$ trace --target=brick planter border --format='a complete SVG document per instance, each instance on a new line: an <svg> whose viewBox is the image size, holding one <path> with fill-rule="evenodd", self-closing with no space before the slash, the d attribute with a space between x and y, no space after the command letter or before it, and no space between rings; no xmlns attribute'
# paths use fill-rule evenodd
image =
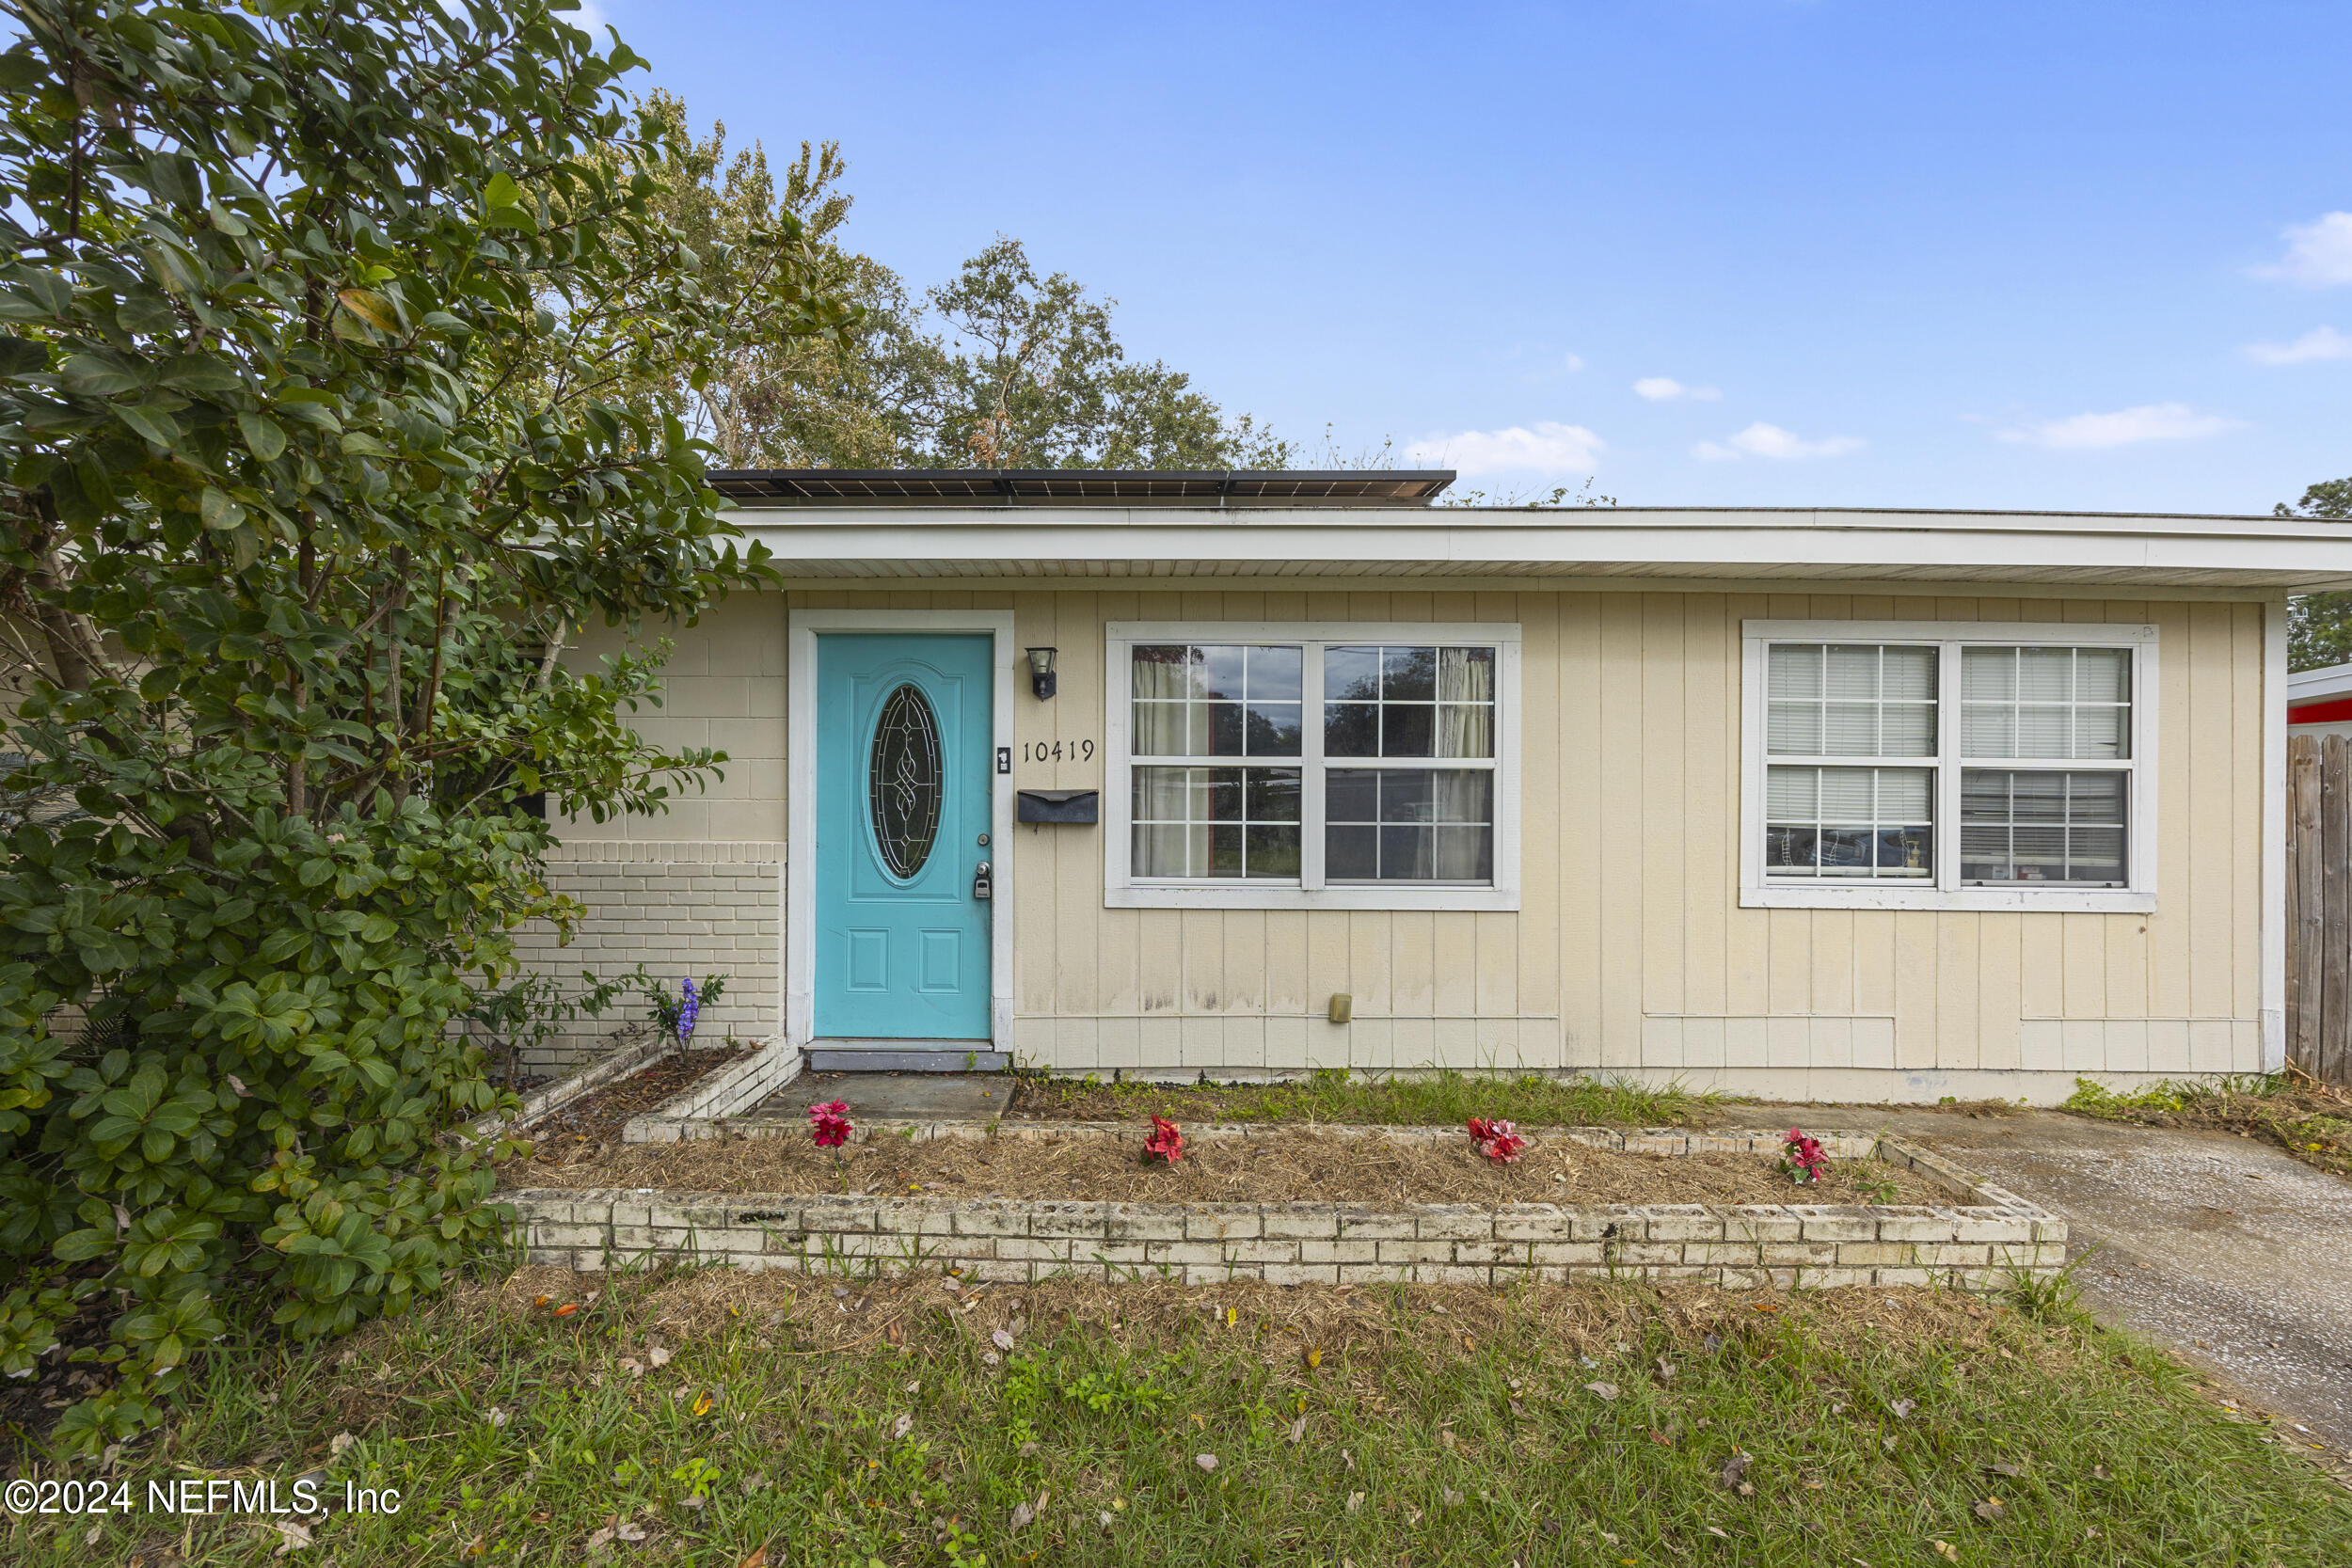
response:
<svg viewBox="0 0 2352 1568"><path fill-rule="evenodd" d="M1314 1203L1167 1205L1087 1201L718 1194L647 1190L519 1190L504 1194L530 1261L592 1272L672 1259L758 1269L875 1276L939 1269L977 1280L1029 1283L1058 1275L1207 1284L1246 1277L1278 1285L1406 1282L1481 1285L1680 1277L1743 1289L1933 1284L1984 1291L2063 1268L2066 1222L1928 1151L1895 1139L1849 1132L1821 1137L1833 1153L1879 1155L1949 1190L1953 1205L1375 1205ZM1696 1133L1552 1129L1585 1144L1662 1153L1777 1148L1779 1132ZM998 1124L994 1136L1136 1135L1125 1124ZM866 1135L989 1136L973 1124L876 1124ZM1453 1128L1324 1129L1392 1138L1459 1137ZM1243 1136L1249 1129L1229 1123L1187 1136Z"/></svg>

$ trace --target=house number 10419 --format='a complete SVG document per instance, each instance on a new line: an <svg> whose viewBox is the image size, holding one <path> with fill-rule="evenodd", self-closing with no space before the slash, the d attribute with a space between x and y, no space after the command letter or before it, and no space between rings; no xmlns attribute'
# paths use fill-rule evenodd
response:
<svg viewBox="0 0 2352 1568"><path fill-rule="evenodd" d="M1095 755L1096 745L1090 738L1073 741L1036 741L1024 744L1023 762L1070 761L1089 761Z"/></svg>

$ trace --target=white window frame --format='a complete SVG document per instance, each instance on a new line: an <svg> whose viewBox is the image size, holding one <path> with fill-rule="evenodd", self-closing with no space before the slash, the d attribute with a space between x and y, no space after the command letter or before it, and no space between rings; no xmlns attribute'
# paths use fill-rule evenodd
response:
<svg viewBox="0 0 2352 1568"><path fill-rule="evenodd" d="M1907 910L2147 913L2156 907L2158 628L2153 625L2058 623L1888 622L1750 619L1742 623L1740 766L1740 905L1744 908ZM1765 870L1767 649L1773 642L1927 645L1938 648L1937 752L1901 764L1935 769L1933 877L1924 882L1770 878ZM2122 759L1971 759L1968 765L2014 770L2128 771L2127 885L2122 889L2038 885L1963 886L1961 879L1961 662L1963 647L1968 646L2120 647L2132 652L2130 757Z"/></svg>
<svg viewBox="0 0 2352 1568"><path fill-rule="evenodd" d="M1109 623L1105 629L1105 772L1103 809L1106 908L1143 909L1438 911L1518 911L1520 907L1520 626L1517 623L1299 623L1188 621ZM1359 645L1371 643L1494 647L1496 653L1493 880L1491 885L1326 884L1322 664L1315 644ZM1132 874L1131 648L1137 643L1297 643L1308 650L1302 659L1301 876L1297 882L1252 883L1236 879L1137 881ZM1216 759L1224 767L1266 759Z"/></svg>

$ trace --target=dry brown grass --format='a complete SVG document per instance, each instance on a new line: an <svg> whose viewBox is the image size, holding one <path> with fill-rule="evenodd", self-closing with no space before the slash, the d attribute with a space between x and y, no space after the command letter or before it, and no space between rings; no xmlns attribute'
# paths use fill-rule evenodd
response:
<svg viewBox="0 0 2352 1568"><path fill-rule="evenodd" d="M850 1193L1176 1203L1326 1201L1362 1203L1822 1203L1950 1201L1952 1196L1913 1173L1876 1161L1836 1162L1820 1184L1798 1189L1766 1157L1721 1153L1666 1156L1603 1150L1565 1140L1535 1144L1517 1163L1497 1165L1481 1155L1468 1137L1422 1143L1295 1132L1250 1139L1198 1139L1176 1166L1142 1163L1140 1128L1133 1139L1084 1135L908 1142L886 1135L845 1150L839 1179L831 1154L802 1136L713 1140L664 1145L609 1147L601 1154L566 1164L519 1163L502 1173L508 1187L644 1187L726 1193ZM1883 1199L1856 1180L1893 1184Z"/></svg>
<svg viewBox="0 0 2352 1568"><path fill-rule="evenodd" d="M1609 1357L1655 1324L1690 1342L1728 1338L1787 1324L1828 1348L1859 1352L1868 1343L1941 1343L1961 1354L1987 1349L1990 1326L2010 1314L1957 1292L1908 1288L1785 1292L1741 1291L1674 1281L1622 1287L1271 1287L1247 1280L1208 1287L1060 1278L1037 1285L959 1285L937 1276L859 1282L783 1274L706 1270L602 1279L551 1268L526 1268L499 1283L464 1285L434 1311L480 1318L494 1297L507 1314L618 1291L645 1342L682 1345L751 1325L766 1334L776 1356L827 1358L880 1348L919 1353L960 1338L984 1350L1000 1327L1029 1342L1072 1328L1135 1352L1163 1349L1196 1332L1228 1337L1272 1367L1296 1374L1372 1371L1396 1352L1460 1359L1505 1340L1536 1349L1547 1358ZM2053 1336L2040 1350L2055 1368L2068 1354L2064 1339Z"/></svg>

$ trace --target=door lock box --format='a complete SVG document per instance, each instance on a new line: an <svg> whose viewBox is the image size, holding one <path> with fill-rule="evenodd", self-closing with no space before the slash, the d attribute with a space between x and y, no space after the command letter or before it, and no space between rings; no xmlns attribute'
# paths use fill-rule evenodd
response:
<svg viewBox="0 0 2352 1568"><path fill-rule="evenodd" d="M977 863L975 869L972 887L972 895L975 900L990 900L993 895L992 863L984 860Z"/></svg>

